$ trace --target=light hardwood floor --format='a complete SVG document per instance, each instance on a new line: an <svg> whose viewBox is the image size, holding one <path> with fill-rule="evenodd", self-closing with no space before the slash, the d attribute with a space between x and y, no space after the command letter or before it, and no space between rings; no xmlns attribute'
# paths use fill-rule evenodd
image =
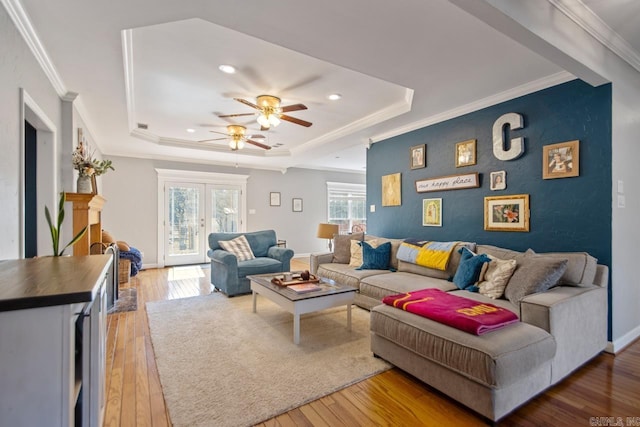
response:
<svg viewBox="0 0 640 427"><path fill-rule="evenodd" d="M138 307L136 311L108 315L107 362L107 402L104 426L171 426L165 405L150 338L145 307L145 302L210 294L209 271L198 267L183 267L141 271L127 286L137 287ZM449 425L480 426L490 424L485 419L398 369L388 371L264 422L259 426L445 426ZM538 426L582 425L587 426L601 420L590 417L621 417L625 425L640 425L640 341L637 341L615 357L604 352L562 382L503 419L499 425ZM292 269L298 270L308 268L308 260L293 260Z"/></svg>

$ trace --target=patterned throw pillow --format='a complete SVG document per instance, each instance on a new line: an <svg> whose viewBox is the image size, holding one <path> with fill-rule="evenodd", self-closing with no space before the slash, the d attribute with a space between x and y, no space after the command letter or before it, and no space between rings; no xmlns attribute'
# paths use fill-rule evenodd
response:
<svg viewBox="0 0 640 427"><path fill-rule="evenodd" d="M505 289L517 265L517 261L514 259L504 260L488 255L491 260L490 262L486 264L486 269L483 274L481 273L480 281L478 283L479 293L494 299L502 298Z"/></svg>
<svg viewBox="0 0 640 427"><path fill-rule="evenodd" d="M350 250L351 244L351 240L355 240L360 241L364 240L364 233L355 233L348 235L341 235L335 234L333 240L333 263L349 264L351 254Z"/></svg>
<svg viewBox="0 0 640 427"><path fill-rule="evenodd" d="M356 267L360 267L363 263L363 249L361 245L361 241L351 240L351 249L350 247L351 256L349 266ZM366 241L371 247L376 248L381 243L382 243L381 239L372 239Z"/></svg>
<svg viewBox="0 0 640 427"><path fill-rule="evenodd" d="M225 250L231 253L237 257L238 261L242 261L254 259L255 257L247 240L245 236L243 235L238 237L231 240L225 241L218 241L219 245Z"/></svg>

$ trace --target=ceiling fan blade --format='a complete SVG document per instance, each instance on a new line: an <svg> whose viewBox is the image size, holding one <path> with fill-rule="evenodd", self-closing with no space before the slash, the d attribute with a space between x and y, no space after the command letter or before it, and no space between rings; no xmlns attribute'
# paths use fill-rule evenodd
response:
<svg viewBox="0 0 640 427"><path fill-rule="evenodd" d="M280 119L306 127L310 127L313 123L306 121L282 114L281 116L280 114Z"/></svg>
<svg viewBox="0 0 640 427"><path fill-rule="evenodd" d="M281 107L281 111L284 112L288 112L301 110L305 110L308 108L303 104L292 104L294 105L285 106Z"/></svg>
<svg viewBox="0 0 640 427"><path fill-rule="evenodd" d="M224 140L228 138L217 138L213 139L210 139L197 141L200 142L206 142L215 141Z"/></svg>
<svg viewBox="0 0 640 427"><path fill-rule="evenodd" d="M249 135L245 136L248 138L257 139L265 139L267 138L263 135L258 134L254 134L253 135Z"/></svg>
<svg viewBox="0 0 640 427"><path fill-rule="evenodd" d="M226 133L215 131L210 130L209 132L214 133L216 133L221 135L230 136L228 135L230 134Z"/></svg>
<svg viewBox="0 0 640 427"><path fill-rule="evenodd" d="M250 139L246 139L246 142L255 146L262 148L266 150L270 150L271 148L270 146L254 141Z"/></svg>
<svg viewBox="0 0 640 427"><path fill-rule="evenodd" d="M252 103L241 98L234 98L234 100L235 100L251 107L258 110L261 110L261 108L255 104Z"/></svg>
<svg viewBox="0 0 640 427"><path fill-rule="evenodd" d="M227 118L245 116L251 116L256 114L254 113L240 113L238 114L219 115L217 116L220 118Z"/></svg>

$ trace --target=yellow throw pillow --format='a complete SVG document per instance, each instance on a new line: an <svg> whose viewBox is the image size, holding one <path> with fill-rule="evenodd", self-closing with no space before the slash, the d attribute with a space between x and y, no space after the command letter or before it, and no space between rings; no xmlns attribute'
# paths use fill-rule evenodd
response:
<svg viewBox="0 0 640 427"><path fill-rule="evenodd" d="M488 255L491 260L487 265L486 270L478 283L479 293L494 299L502 298L506 287L517 266L517 262L515 259L503 260Z"/></svg>
<svg viewBox="0 0 640 427"><path fill-rule="evenodd" d="M363 263L363 250L359 240L351 240L350 252L351 254L349 266L356 267L360 267ZM381 243L381 239L373 239L371 240L367 240L367 242L372 248L376 248Z"/></svg>

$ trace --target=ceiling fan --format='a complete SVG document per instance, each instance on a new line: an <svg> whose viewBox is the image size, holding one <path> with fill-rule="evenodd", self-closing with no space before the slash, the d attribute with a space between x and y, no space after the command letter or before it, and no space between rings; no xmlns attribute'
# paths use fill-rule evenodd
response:
<svg viewBox="0 0 640 427"><path fill-rule="evenodd" d="M263 139L265 137L261 135L246 135L246 127L239 125L227 125L227 133L223 133L215 131L210 131L210 132L225 135L225 137L198 141L201 142L205 142L229 139L229 146L233 152L243 148L246 142L247 143L270 151L271 147L256 141L250 138Z"/></svg>
<svg viewBox="0 0 640 427"><path fill-rule="evenodd" d="M313 123L293 117L282 113L308 109L304 104L296 104L285 106L280 105L281 101L278 97L270 95L261 95L256 98L256 104L241 98L235 98L233 99L251 107L259 111L257 121L261 126L261 130L268 130L271 126L275 127L279 125L281 120L283 120L303 126L308 128ZM217 117L224 118L254 115L255 113L242 113L238 114L220 115Z"/></svg>

